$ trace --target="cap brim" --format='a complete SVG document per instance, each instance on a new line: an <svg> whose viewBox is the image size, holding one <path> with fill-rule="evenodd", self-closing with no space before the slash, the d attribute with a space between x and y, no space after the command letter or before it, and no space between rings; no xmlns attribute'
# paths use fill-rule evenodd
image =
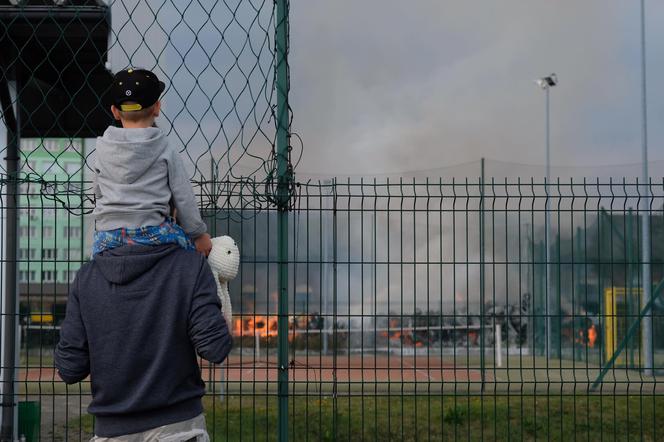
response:
<svg viewBox="0 0 664 442"><path fill-rule="evenodd" d="M159 89L160 95L165 89L165 83L163 81L159 81Z"/></svg>

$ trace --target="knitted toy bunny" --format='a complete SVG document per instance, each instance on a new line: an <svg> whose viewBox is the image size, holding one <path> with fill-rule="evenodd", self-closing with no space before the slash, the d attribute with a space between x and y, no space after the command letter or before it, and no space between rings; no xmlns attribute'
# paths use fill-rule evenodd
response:
<svg viewBox="0 0 664 442"><path fill-rule="evenodd" d="M230 296L228 288L228 281L233 279L237 275L240 262L240 252L234 240L230 236L212 237L212 249L208 257L208 262L211 268L217 284L217 290L222 306L222 311L230 332L232 328L232 309Z"/></svg>

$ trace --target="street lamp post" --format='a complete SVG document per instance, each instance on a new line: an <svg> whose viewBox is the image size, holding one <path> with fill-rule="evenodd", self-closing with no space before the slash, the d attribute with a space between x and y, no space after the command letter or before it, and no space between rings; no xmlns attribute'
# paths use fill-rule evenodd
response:
<svg viewBox="0 0 664 442"><path fill-rule="evenodd" d="M642 183L643 195L641 196L642 212L642 279L643 295L641 299L641 308L645 308L649 302L652 295L651 264L650 209L650 195L649 182L648 159L647 114L646 73L646 51L645 28L645 7L644 0L640 1L641 36L641 90L642 112ZM641 331L644 356L644 374L652 377L654 370L652 316L652 310L643 317Z"/></svg>
<svg viewBox="0 0 664 442"><path fill-rule="evenodd" d="M549 192L550 178L550 88L555 86L559 83L556 74L553 73L548 76L537 79L536 84L545 91L545 124L546 128L545 133L546 157L546 178L545 191L546 195L545 210L545 223L546 277L545 304L546 328L546 351L547 359L550 359L552 352L552 326L550 294L551 290L551 228L550 205L550 197Z"/></svg>

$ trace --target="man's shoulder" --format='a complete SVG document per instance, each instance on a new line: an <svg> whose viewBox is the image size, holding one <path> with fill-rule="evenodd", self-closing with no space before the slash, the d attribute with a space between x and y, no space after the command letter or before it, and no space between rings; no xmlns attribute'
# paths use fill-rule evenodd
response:
<svg viewBox="0 0 664 442"><path fill-rule="evenodd" d="M194 284L202 278L211 277L211 272L206 272L207 262L203 255L195 251L185 250L178 246L125 246L121 256L114 256L112 251L104 253L104 256L97 256L89 262L84 263L78 271L70 289L87 292L93 291L95 296L114 285L118 284L123 287L133 286L141 278L143 282L137 284L144 285L147 281L156 279L169 281L178 286ZM155 254L151 254L150 248L155 248Z"/></svg>
<svg viewBox="0 0 664 442"><path fill-rule="evenodd" d="M166 248L168 253L160 253L163 258L158 260L164 262L172 260L180 264L180 266L191 268L201 268L206 262L206 258L199 252L192 250L187 250L175 244L165 244L157 246L138 245L122 246L124 253L120 256L115 257L121 259L130 256L134 251L136 255L143 254L150 254L152 247L156 253L163 252ZM97 260L93 258L81 266L77 272L77 276L83 276L99 270L99 264Z"/></svg>
<svg viewBox="0 0 664 442"><path fill-rule="evenodd" d="M77 270L76 275L78 277L86 274L90 272L93 268L95 264L94 259L90 259L89 261L83 263L79 269Z"/></svg>

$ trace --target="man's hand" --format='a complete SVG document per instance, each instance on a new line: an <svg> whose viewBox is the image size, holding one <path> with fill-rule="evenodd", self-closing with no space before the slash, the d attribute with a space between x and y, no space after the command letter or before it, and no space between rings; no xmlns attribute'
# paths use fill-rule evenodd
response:
<svg viewBox="0 0 664 442"><path fill-rule="evenodd" d="M212 248L211 236L206 232L195 239L194 241L197 252L204 254L207 258Z"/></svg>

